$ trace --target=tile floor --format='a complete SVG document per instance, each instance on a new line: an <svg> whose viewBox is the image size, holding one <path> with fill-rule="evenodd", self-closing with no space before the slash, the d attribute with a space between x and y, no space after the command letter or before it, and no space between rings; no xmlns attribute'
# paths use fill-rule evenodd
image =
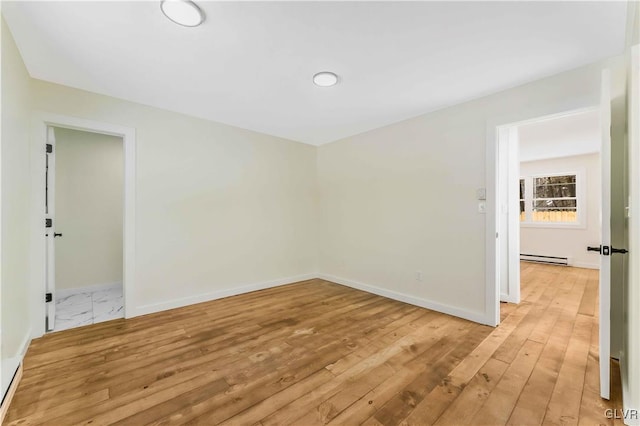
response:
<svg viewBox="0 0 640 426"><path fill-rule="evenodd" d="M59 331L86 325L107 321L124 317L123 298L122 287L118 287L90 292L79 292L56 299L56 319L54 331Z"/></svg>

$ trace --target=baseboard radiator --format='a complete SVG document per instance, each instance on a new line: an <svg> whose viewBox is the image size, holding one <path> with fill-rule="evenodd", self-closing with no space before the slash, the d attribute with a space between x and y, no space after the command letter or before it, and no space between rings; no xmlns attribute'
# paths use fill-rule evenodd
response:
<svg viewBox="0 0 640 426"><path fill-rule="evenodd" d="M546 256L542 255L524 254L520 253L520 260L530 262L548 264L554 265L569 266L568 258L566 257Z"/></svg>

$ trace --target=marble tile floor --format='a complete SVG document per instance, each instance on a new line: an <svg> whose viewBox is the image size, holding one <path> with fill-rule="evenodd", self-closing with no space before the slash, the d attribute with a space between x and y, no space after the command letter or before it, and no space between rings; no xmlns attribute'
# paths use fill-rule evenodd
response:
<svg viewBox="0 0 640 426"><path fill-rule="evenodd" d="M108 289L89 292L80 292L56 298L56 318L54 328L54 332L96 323L107 321L124 317L123 298L122 287Z"/></svg>

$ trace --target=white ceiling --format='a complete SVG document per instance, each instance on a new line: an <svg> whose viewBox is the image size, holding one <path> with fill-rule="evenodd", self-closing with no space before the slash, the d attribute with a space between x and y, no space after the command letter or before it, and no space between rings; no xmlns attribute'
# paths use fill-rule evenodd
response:
<svg viewBox="0 0 640 426"><path fill-rule="evenodd" d="M525 124L518 127L518 132L520 147L519 155L521 161L531 161L543 159L556 158L600 152L601 136L599 112L597 109L591 111L566 116L558 118Z"/></svg>
<svg viewBox="0 0 640 426"><path fill-rule="evenodd" d="M3 2L3 12L32 77L312 144L325 143L550 75L623 52L627 2L197 2L208 16L203 26L192 28L177 26L162 15L158 1L134 2ZM342 81L331 89L313 86L312 74L324 70L335 71Z"/></svg>

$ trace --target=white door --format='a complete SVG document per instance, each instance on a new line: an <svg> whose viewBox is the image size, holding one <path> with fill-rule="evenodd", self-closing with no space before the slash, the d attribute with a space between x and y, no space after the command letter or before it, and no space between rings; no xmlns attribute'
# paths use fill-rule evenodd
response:
<svg viewBox="0 0 640 426"><path fill-rule="evenodd" d="M602 398L609 399L610 393L610 270L610 257L612 253L611 242L611 224L610 220L611 210L611 95L610 73L607 68L602 72L600 105L602 138L601 153L602 180L601 233L599 287L599 353L600 375L600 393Z"/></svg>
<svg viewBox="0 0 640 426"><path fill-rule="evenodd" d="M55 136L53 127L47 127L46 153L45 190L45 225L46 245L45 249L46 253L46 269L45 273L46 281L46 331L53 331L55 324L55 245L54 239L56 238L55 229Z"/></svg>

